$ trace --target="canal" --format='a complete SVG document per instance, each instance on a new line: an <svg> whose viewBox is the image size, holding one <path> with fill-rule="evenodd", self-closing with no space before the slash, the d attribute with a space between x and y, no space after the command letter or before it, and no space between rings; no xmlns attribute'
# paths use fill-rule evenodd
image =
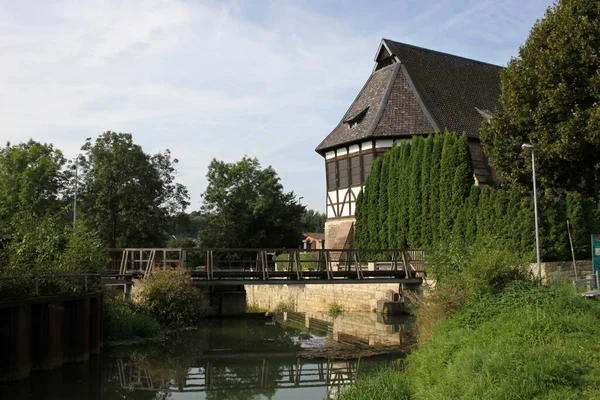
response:
<svg viewBox="0 0 600 400"><path fill-rule="evenodd" d="M401 357L411 343L411 317L405 316L388 319L380 315L366 313L346 314L336 317L299 313L287 313L279 315L248 314L244 317L209 319L196 329L172 333L163 340L134 345L105 346L100 356L92 358L88 363L66 365L58 370L31 374L29 378L15 383L0 385L0 398L21 399L148 399L335 399L342 388Z"/></svg>

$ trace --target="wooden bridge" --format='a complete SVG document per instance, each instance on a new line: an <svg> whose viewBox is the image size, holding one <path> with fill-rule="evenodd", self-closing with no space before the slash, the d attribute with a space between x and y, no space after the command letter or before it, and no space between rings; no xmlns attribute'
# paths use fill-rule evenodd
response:
<svg viewBox="0 0 600 400"><path fill-rule="evenodd" d="M103 278L105 284L123 285L134 279L144 279L156 269L175 268L182 268L190 272L194 286L234 285L313 284L354 284L395 283L420 284L425 274L424 267L424 251L413 249L402 250L324 249L282 249L273 248L253 249L202 249L156 248L111 249L112 268Z"/></svg>

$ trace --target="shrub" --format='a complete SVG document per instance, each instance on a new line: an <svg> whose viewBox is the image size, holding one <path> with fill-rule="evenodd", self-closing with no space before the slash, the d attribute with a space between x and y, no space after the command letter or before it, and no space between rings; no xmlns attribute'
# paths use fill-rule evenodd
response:
<svg viewBox="0 0 600 400"><path fill-rule="evenodd" d="M289 299L291 300L283 301L279 302L273 311L277 313L290 312L294 312L295 308L295 304L293 300Z"/></svg>
<svg viewBox="0 0 600 400"><path fill-rule="evenodd" d="M147 278L143 282L139 291L136 296L140 306L145 309L159 321L163 326L170 327L180 327L193 325L202 317L206 315L206 309L203 305L202 301L202 297L199 291L191 285L191 279L190 274L182 270L168 270L156 270Z"/></svg>
<svg viewBox="0 0 600 400"><path fill-rule="evenodd" d="M343 305L340 304L334 301L334 302L329 303L328 314L332 317L337 317L343 314Z"/></svg>
<svg viewBox="0 0 600 400"><path fill-rule="evenodd" d="M154 318L138 309L132 304L117 298L104 300L104 333L107 340L122 340L151 337L156 335L160 328L158 321Z"/></svg>

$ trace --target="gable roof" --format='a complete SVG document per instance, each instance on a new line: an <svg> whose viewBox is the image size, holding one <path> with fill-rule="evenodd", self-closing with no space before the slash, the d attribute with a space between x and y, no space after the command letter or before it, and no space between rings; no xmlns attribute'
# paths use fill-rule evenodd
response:
<svg viewBox="0 0 600 400"><path fill-rule="evenodd" d="M383 39L375 58L377 63L375 69L358 95L338 125L315 150L322 154L330 148L375 137L393 137L432 133L446 129L460 133L464 132L471 138L479 139L479 128L483 117L479 110L493 110L499 105L500 89L500 73L503 67L401 43ZM362 119L353 125L347 122L368 108Z"/></svg>

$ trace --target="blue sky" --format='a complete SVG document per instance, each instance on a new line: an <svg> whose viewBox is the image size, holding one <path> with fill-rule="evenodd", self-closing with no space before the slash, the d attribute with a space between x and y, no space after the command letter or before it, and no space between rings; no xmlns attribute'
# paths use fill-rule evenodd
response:
<svg viewBox="0 0 600 400"><path fill-rule="evenodd" d="M179 161L177 179L188 187L193 201L189 211L199 208L208 164L213 158L233 162L246 155L258 158L263 166L272 165L279 174L286 190L293 190L309 208L325 211L324 161L313 150L337 124L372 71L374 54L382 37L505 66L527 37L528 31L553 2L538 0L442 0L370 1L312 0L298 1L92 0L88 1L0 0L0 142L20 142L29 139L53 143L70 158L75 156L87 137L94 137L108 130L133 133L135 141L151 154L168 148Z"/></svg>

